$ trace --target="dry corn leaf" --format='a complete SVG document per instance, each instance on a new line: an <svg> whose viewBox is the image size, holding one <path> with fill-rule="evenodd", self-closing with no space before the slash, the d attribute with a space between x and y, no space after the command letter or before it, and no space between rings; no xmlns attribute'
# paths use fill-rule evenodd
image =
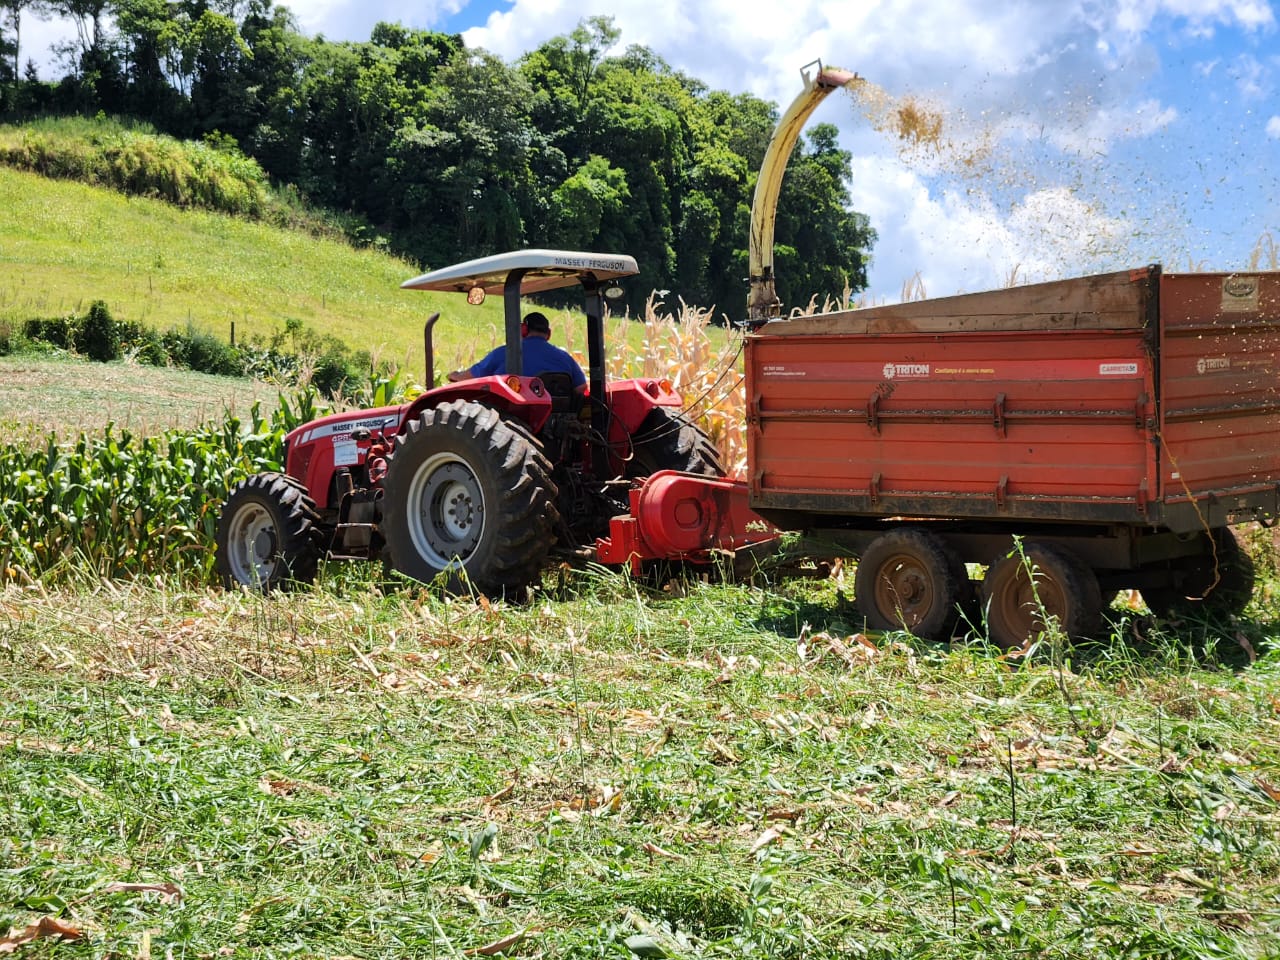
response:
<svg viewBox="0 0 1280 960"><path fill-rule="evenodd" d="M753 843L749 852L753 855L762 848L784 836L786 832L783 828L772 826L765 830Z"/></svg>
<svg viewBox="0 0 1280 960"><path fill-rule="evenodd" d="M1159 851L1149 846L1137 841L1132 841L1125 844L1119 851L1121 855L1128 856L1151 856L1156 855Z"/></svg>
<svg viewBox="0 0 1280 960"><path fill-rule="evenodd" d="M493 956L503 953L510 948L521 942L531 931L522 929L483 946L474 948L464 951L467 956Z"/></svg>
<svg viewBox="0 0 1280 960"><path fill-rule="evenodd" d="M82 931L52 916L46 916L22 930L13 927L7 937L0 938L0 954L14 953L20 947L38 940L57 937L60 941L77 941L83 939Z"/></svg>
<svg viewBox="0 0 1280 960"><path fill-rule="evenodd" d="M713 737L708 736L706 744L712 754L721 761L730 764L737 764L741 762L740 759L732 749L722 744Z"/></svg>
<svg viewBox="0 0 1280 960"><path fill-rule="evenodd" d="M1260 778L1256 782L1260 789L1272 800L1277 803L1280 803L1280 789L1267 781Z"/></svg>
<svg viewBox="0 0 1280 960"><path fill-rule="evenodd" d="M1251 643L1245 635L1241 632L1237 632L1236 639L1238 644L1248 657L1251 665L1257 663L1257 655Z"/></svg>
<svg viewBox="0 0 1280 960"><path fill-rule="evenodd" d="M652 855L683 862L686 858L682 855L668 851L654 843L650 842L645 842L641 848Z"/></svg>
<svg viewBox="0 0 1280 960"><path fill-rule="evenodd" d="M155 883L121 882L117 881L105 885L99 892L105 893L128 892L153 892L161 894L160 899L166 903L180 902L184 897L184 892L179 886L171 882Z"/></svg>

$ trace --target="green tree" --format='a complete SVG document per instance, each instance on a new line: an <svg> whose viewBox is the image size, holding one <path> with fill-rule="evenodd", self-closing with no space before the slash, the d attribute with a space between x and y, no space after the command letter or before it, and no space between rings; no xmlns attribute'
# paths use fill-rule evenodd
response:
<svg viewBox="0 0 1280 960"><path fill-rule="evenodd" d="M236 124L229 124L226 131L237 138L246 152L254 156L273 177L284 182L294 182L299 174L305 116L301 90L310 42L300 35L288 9L269 0L252 0L241 26L241 35L253 55L240 64L240 82L244 88L243 111Z"/></svg>
<svg viewBox="0 0 1280 960"><path fill-rule="evenodd" d="M410 189L415 213L412 251L428 263L441 263L453 257L469 257L524 245L524 216L531 208L529 87L519 74L485 51L461 51L436 73L433 97L413 127L404 129L395 150L399 167L407 175L416 170Z"/></svg>
<svg viewBox="0 0 1280 960"><path fill-rule="evenodd" d="M20 65L21 25L23 10L29 10L34 13L40 13L44 7L36 0L0 0L0 60L4 65L0 74L0 79L17 80L20 75ZM8 55L12 55L12 73L8 71ZM6 24L12 35L11 39L6 37L4 30Z"/></svg>
<svg viewBox="0 0 1280 960"><path fill-rule="evenodd" d="M230 16L205 8L194 20L183 41L183 69L192 77L191 103L199 134L236 126L243 132L243 119L246 113L248 92L242 80L244 62L252 58L252 52L240 34L238 24Z"/></svg>
<svg viewBox="0 0 1280 960"><path fill-rule="evenodd" d="M562 246L577 249L586 249L598 245L608 248L612 245L607 238L611 235L625 236L628 219L627 214L630 197L625 172L611 166L604 157L593 156L555 190L550 203L551 228Z"/></svg>
<svg viewBox="0 0 1280 960"><path fill-rule="evenodd" d="M174 81L181 73L182 56L187 26L180 17L178 6L168 0L115 0L112 8L124 61L124 71L127 82L126 105L130 113L148 117L158 128L176 130L180 124L179 117L188 111L186 101L175 87Z"/></svg>

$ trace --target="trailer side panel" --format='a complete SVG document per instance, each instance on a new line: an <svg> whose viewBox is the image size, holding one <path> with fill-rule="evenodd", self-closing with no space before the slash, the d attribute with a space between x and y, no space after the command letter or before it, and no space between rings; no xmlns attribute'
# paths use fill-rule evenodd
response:
<svg viewBox="0 0 1280 960"><path fill-rule="evenodd" d="M1160 286L1160 493L1175 527L1218 525L1276 509L1276 483L1280 480L1280 400L1277 379L1280 363L1280 277L1274 274L1164 274Z"/></svg>
<svg viewBox="0 0 1280 960"><path fill-rule="evenodd" d="M753 508L834 515L849 514L1136 521L1145 520L1154 480L1153 370L1145 332L1135 325L1122 330L1033 331L843 336L788 335L752 337L747 346L751 437L749 471Z"/></svg>

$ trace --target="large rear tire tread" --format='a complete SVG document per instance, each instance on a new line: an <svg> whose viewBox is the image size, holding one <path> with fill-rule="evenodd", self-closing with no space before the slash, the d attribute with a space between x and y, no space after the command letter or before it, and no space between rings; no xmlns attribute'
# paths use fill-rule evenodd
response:
<svg viewBox="0 0 1280 960"><path fill-rule="evenodd" d="M886 533L872 542L858 562L855 574L855 600L869 627L878 630L906 630L923 639L939 641L949 637L960 615L961 608L972 596L972 587L964 563L954 549L934 533L916 528L904 528Z"/></svg>
<svg viewBox="0 0 1280 960"><path fill-rule="evenodd" d="M1005 650L1020 649L1031 638L1047 630L1046 617L1056 619L1058 627L1072 641L1088 639L1096 635L1102 624L1102 595L1096 576L1075 554L1054 544L1024 543L1021 553L1015 551L992 563L983 582L982 597L989 637L993 643ZM1034 569L1034 582L1028 574L1028 565Z"/></svg>
<svg viewBox="0 0 1280 960"><path fill-rule="evenodd" d="M666 407L655 407L645 418L632 437L633 456L628 463L627 476L634 478L647 476L662 470L675 470L710 477L722 477L725 473L715 445L702 430L681 413Z"/></svg>
<svg viewBox="0 0 1280 960"><path fill-rule="evenodd" d="M240 586L262 591L310 583L315 579L319 557L316 533L320 518L314 502L296 480L278 472L265 472L245 478L231 490L221 512L215 537L215 572L226 588Z"/></svg>
<svg viewBox="0 0 1280 960"><path fill-rule="evenodd" d="M381 529L386 545L388 566L413 579L427 583L446 573L446 588L459 593L472 586L489 595L516 597L538 578L560 522L555 500L558 491L551 477L551 464L525 431L514 428L493 409L471 401L457 400L424 411L397 435L385 483ZM426 495L449 486L432 478L444 466L463 478L447 490L464 492L475 512L449 530L431 523L449 511ZM447 553L456 542L459 553Z"/></svg>

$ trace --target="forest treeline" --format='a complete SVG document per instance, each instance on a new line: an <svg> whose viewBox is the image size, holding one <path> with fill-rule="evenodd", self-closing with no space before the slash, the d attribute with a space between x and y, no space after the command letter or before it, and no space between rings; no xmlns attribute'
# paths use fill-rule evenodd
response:
<svg viewBox="0 0 1280 960"><path fill-rule="evenodd" d="M756 175L779 110L755 96L718 91L670 66L647 47L633 45L614 55L621 38L610 17L590 17L510 64L482 49L468 49L459 36L378 23L367 42L334 42L302 35L289 9L265 0L0 0L0 114L11 121L57 114L108 114L144 120L160 131L254 157L276 184L293 184L310 202L355 216L355 240L380 243L428 268L528 245L634 254L643 272L629 287L637 302L656 289L739 319L744 311L749 211ZM819 123L809 131L790 162L778 211L775 256L781 297L790 305L865 287L867 258L875 236L866 217L850 207L850 155L838 147L836 127ZM21 69L21 24L34 15L74 22L77 36L59 54L66 75L53 82L39 81L31 62Z"/></svg>

